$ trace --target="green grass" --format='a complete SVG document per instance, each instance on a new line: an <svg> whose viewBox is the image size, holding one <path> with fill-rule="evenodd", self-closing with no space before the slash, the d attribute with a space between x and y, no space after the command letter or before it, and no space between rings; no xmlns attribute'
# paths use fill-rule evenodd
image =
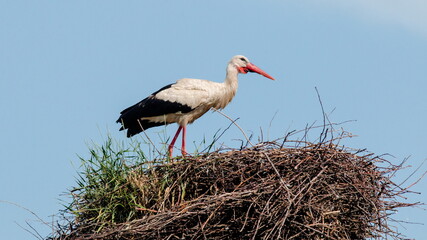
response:
<svg viewBox="0 0 427 240"><path fill-rule="evenodd" d="M68 210L75 215L77 221L79 221L105 224L124 222L134 218L138 215L137 208L143 208L138 202L140 194L138 188L130 184L128 179L131 173L136 169L143 170L156 163L149 162L144 154L141 150L140 143L135 142L132 146L126 147L122 144L115 142L109 136L105 143L100 146L96 145L90 148L90 156L87 158L80 157L82 166L77 181L77 185L71 192L73 199L72 203L69 205Z"/></svg>

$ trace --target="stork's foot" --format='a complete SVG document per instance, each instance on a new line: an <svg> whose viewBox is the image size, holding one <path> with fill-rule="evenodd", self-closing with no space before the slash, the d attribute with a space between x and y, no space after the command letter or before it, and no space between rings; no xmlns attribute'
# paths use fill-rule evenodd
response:
<svg viewBox="0 0 427 240"><path fill-rule="evenodd" d="M182 155L183 157L187 156L191 156L191 155L187 153L185 149L183 150L181 150Z"/></svg>
<svg viewBox="0 0 427 240"><path fill-rule="evenodd" d="M172 154L173 156L173 147L169 147L168 150L168 155L169 159L172 159L173 158ZM181 153L183 157L187 156L191 156L185 149L180 151L182 152Z"/></svg>

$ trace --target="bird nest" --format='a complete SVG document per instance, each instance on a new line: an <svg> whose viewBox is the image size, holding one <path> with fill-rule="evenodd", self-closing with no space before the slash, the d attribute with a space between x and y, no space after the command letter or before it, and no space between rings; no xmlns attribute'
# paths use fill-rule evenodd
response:
<svg viewBox="0 0 427 240"><path fill-rule="evenodd" d="M127 173L123 188L130 188L138 194L133 201L136 214L130 219L109 224L95 220L82 210L54 239L360 239L375 238L380 239L390 237L400 240L400 235L389 224L390 217L398 208L415 205L398 201L401 195L408 193L408 189L401 189L389 179L400 167L392 165L381 157L362 151L354 151L335 145L331 142L318 144L304 143L298 147L283 147L280 143L271 142L259 144L247 149L212 153L200 156L189 156L184 159L147 168L136 167ZM85 192L80 192L78 206L94 204L85 197Z"/></svg>

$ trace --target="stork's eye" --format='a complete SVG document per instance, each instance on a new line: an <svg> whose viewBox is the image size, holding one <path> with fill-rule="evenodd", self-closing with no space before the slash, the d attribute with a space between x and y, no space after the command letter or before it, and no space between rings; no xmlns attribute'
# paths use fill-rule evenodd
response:
<svg viewBox="0 0 427 240"><path fill-rule="evenodd" d="M240 58L240 60L243 60L241 61L246 62L246 59L244 58Z"/></svg>

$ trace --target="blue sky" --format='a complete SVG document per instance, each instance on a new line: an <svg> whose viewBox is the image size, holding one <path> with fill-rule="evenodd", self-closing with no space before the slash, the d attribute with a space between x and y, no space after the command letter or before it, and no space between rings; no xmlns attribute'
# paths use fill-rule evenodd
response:
<svg viewBox="0 0 427 240"><path fill-rule="evenodd" d="M248 0L226 1L19 1L0 1L0 139L1 164L0 173L0 200L16 203L29 209L48 222L61 208L62 194L75 185L79 163L77 155L88 156L88 146L93 142L100 145L108 134L119 140L128 141L115 123L119 112L163 86L185 77L223 81L228 60L236 54L242 54L277 79L272 81L255 74L240 75L239 90L234 100L224 111L230 118L239 118L238 123L247 133L258 137L262 128L265 141L284 136L287 131L304 128L308 124L322 122L322 115L315 89L319 90L326 112L332 112L330 118L332 122L354 121L340 126L357 136L345 141L346 146L367 149L377 154L388 153L394 155L388 159L396 164L410 155L409 164L417 166L427 158L427 2L419 0L387 0L259 1ZM44 237L51 232L49 228L37 222L33 215L16 206L0 202L0 238L5 239L31 239L32 236L19 227L29 220ZM211 140L215 132L228 126L230 122L218 113L208 113L188 128L188 150L193 152L203 139ZM395 217L400 220L417 222L425 225L405 225L398 229L410 237L420 239L424 238L427 221L426 209L403 209ZM160 149L162 139L175 133L176 124L163 128L150 129L147 133ZM219 141L228 146L239 146L242 134L233 126ZM427 180L423 180L412 189L422 193L409 196L409 200L427 202L426 192ZM395 181L403 180L411 171L404 171Z"/></svg>

